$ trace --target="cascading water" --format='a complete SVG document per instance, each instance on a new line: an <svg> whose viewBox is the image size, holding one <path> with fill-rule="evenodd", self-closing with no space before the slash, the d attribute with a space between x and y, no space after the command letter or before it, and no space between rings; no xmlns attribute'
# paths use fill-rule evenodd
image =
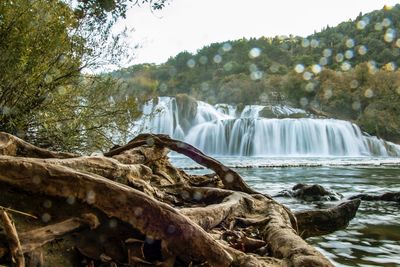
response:
<svg viewBox="0 0 400 267"><path fill-rule="evenodd" d="M400 156L400 146L374 137L363 135L358 126L347 121L331 119L315 119L309 118L293 119L289 118L279 119L271 119L261 118L259 115L264 106L254 105L246 106L238 116L235 106L220 104L213 106L204 102L197 101L195 117L189 121L183 117L176 99L168 97L159 97L156 104L153 99L143 106L143 117L135 126L136 131L168 134L174 138L188 142L206 153L215 155L264 156L296 156L300 155L319 156ZM271 109L275 114L289 116L294 113L305 113L304 111L285 106L272 106Z"/></svg>

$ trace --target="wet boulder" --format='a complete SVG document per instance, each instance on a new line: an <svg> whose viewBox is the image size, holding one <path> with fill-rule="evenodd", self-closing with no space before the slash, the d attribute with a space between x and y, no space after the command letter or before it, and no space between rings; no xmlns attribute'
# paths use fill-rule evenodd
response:
<svg viewBox="0 0 400 267"><path fill-rule="evenodd" d="M366 201L385 201L396 202L400 203L400 192L388 192L381 195L377 195L361 194L356 195L349 198L350 199L360 199Z"/></svg>
<svg viewBox="0 0 400 267"><path fill-rule="evenodd" d="M311 185L305 184L297 184L290 190L285 190L279 193L276 196L290 197L297 198L307 201L337 201L342 199L342 195L333 191L325 189L323 186L316 184Z"/></svg>
<svg viewBox="0 0 400 267"><path fill-rule="evenodd" d="M192 97L185 94L179 94L175 97L179 113L181 126L186 133L190 128L192 126L192 122L195 118L197 114L197 107L198 105L196 100Z"/></svg>

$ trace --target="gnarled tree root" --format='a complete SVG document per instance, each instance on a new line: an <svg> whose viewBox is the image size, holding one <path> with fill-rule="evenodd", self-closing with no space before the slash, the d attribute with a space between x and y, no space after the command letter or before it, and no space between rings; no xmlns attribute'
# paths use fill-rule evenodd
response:
<svg viewBox="0 0 400 267"><path fill-rule="evenodd" d="M51 196L66 197L74 197L98 208L106 214L120 219L131 224L134 228L155 239L164 240L166 247L177 255L188 256L190 260L206 261L214 266L229 266L233 259L226 251L201 228L180 214L173 208L150 197L137 190L101 177L79 172L66 167L38 162L34 159L24 158L2 158L0 160L0 169L9 171L0 173L0 181L28 191L44 193ZM209 250L210 246L214 249Z"/></svg>
<svg viewBox="0 0 400 267"><path fill-rule="evenodd" d="M144 134L140 134L126 145L110 151L104 154L104 156L111 157L119 154L123 152L140 146L147 145L162 147L166 147L172 150L187 156L197 163L214 171L221 179L226 189L228 189L253 194L257 192L249 187L243 180L238 173L222 164L218 161L206 155L196 148L191 145L184 142L172 139L164 135Z"/></svg>
<svg viewBox="0 0 400 267"><path fill-rule="evenodd" d="M17 137L4 132L0 132L0 155L19 156L39 158L69 158L76 157L80 156L72 153L56 152L51 151L32 145Z"/></svg>
<svg viewBox="0 0 400 267"><path fill-rule="evenodd" d="M177 257L188 264L193 261L199 263L206 263L212 266L228 266L232 265L249 266L333 266L326 258L302 239L298 234L297 227L304 233L307 227L306 217L314 223L319 223L318 218L326 215L326 210L311 212L308 217L293 213L288 209L266 195L259 194L248 186L239 174L187 144L162 135L141 135L125 146L109 151L105 156L72 158L58 154L37 153L40 149L6 135L9 141L0 143L0 154L9 156L0 156L0 184L5 183L25 191L43 194L49 196L80 200L98 209L108 216L130 224L134 231L139 231L146 239L160 241L160 248L165 264L173 265ZM216 177L191 177L168 163L165 148L172 149L215 171ZM143 251L145 240L130 239L125 241L128 250L126 262L141 265L155 264L144 257ZM109 256L82 251L82 254L92 255L90 259L114 262ZM13 149L13 142L19 143L25 149ZM29 251L41 246L42 242L36 242ZM173 207L164 203L179 204L179 207ZM29 156L35 158L23 158L17 156ZM200 186L210 184L213 188ZM51 241L52 236L47 238L45 242ZM343 223L338 223L337 227L343 227ZM78 225L71 222L72 228ZM353 213L358 207L353 206ZM141 192L130 187L139 188Z"/></svg>

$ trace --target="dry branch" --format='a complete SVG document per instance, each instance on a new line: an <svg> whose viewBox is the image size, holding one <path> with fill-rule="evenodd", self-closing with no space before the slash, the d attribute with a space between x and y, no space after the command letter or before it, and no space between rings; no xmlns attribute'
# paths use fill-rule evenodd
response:
<svg viewBox="0 0 400 267"><path fill-rule="evenodd" d="M15 226L8 215L4 210L0 210L0 215L7 238L11 255L13 262L18 267L25 267L25 261L21 246Z"/></svg>

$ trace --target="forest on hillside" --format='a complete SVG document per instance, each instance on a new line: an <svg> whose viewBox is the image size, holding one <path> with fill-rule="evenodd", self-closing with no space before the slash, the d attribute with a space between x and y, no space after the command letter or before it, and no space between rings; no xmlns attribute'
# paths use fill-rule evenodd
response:
<svg viewBox="0 0 400 267"><path fill-rule="evenodd" d="M156 96L171 96L184 93L212 104L219 103L237 104L241 106L248 104L265 104L282 101L294 106L316 111L329 117L351 120L360 125L364 131L396 142L400 142L400 109L397 104L400 99L400 39L398 33L400 29L400 3L393 7L358 15L355 19L343 22L334 27L329 26L307 37L291 36L282 36L232 40L221 43L214 43L200 49L194 54L184 51L160 65L150 64L135 65L111 73L113 77L122 78L124 85L132 95L138 96L141 101L145 101Z"/></svg>

